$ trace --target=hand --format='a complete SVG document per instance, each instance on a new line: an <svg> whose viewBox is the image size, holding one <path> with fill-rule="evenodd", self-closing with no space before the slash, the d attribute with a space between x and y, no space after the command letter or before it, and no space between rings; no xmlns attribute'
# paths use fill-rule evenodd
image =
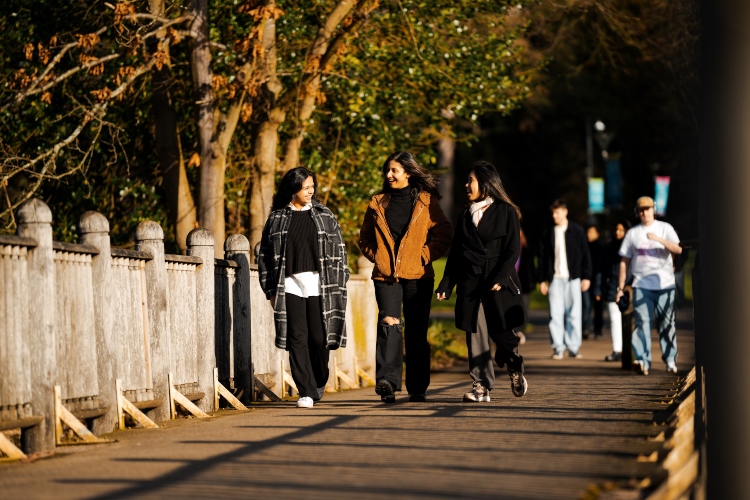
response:
<svg viewBox="0 0 750 500"><path fill-rule="evenodd" d="M623 290L618 290L615 297L615 302L617 303L624 294Z"/></svg>
<svg viewBox="0 0 750 500"><path fill-rule="evenodd" d="M270 300L271 305L274 310L275 308L276 296L275 294L271 296L269 300Z"/></svg>
<svg viewBox="0 0 750 500"><path fill-rule="evenodd" d="M586 292L590 287L591 283L591 281L587 279L582 279L581 282L581 290L582 292Z"/></svg>
<svg viewBox="0 0 750 500"><path fill-rule="evenodd" d="M596 301L601 301L601 297L600 295L596 295L595 298Z"/></svg>
<svg viewBox="0 0 750 500"><path fill-rule="evenodd" d="M545 297L548 293L549 287L547 282L541 282L540 285L540 291Z"/></svg>
<svg viewBox="0 0 750 500"><path fill-rule="evenodd" d="M438 301L441 301L446 299L446 293L438 293L440 292L436 293L436 297Z"/></svg>
<svg viewBox="0 0 750 500"><path fill-rule="evenodd" d="M501 284L499 283L495 283L491 289L493 291L499 291L503 288Z"/></svg>
<svg viewBox="0 0 750 500"><path fill-rule="evenodd" d="M648 233L647 234L647 239L657 241L660 239L656 234L650 232Z"/></svg>

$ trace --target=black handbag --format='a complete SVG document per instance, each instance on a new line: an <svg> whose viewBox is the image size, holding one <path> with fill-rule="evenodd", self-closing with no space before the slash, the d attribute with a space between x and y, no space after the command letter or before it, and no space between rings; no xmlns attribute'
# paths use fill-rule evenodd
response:
<svg viewBox="0 0 750 500"><path fill-rule="evenodd" d="M620 311L623 312L627 310L630 304L630 292L627 290L623 290L623 294L620 298L616 303Z"/></svg>

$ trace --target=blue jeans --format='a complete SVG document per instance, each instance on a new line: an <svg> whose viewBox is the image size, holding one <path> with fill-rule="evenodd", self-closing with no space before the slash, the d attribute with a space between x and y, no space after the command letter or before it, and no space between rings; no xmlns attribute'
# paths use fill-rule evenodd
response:
<svg viewBox="0 0 750 500"><path fill-rule="evenodd" d="M643 361L647 370L651 365L651 320L655 317L659 334L662 359L665 363L674 362L677 356L677 349L674 304L675 296L675 289L653 290L634 288L634 307L635 329L632 335L632 348L636 360Z"/></svg>
<svg viewBox="0 0 750 500"><path fill-rule="evenodd" d="M566 348L572 353L578 353L582 341L581 294L581 279L570 280L566 278L555 278L550 282L548 295L550 307L550 321L549 325L552 347L557 352L563 352Z"/></svg>

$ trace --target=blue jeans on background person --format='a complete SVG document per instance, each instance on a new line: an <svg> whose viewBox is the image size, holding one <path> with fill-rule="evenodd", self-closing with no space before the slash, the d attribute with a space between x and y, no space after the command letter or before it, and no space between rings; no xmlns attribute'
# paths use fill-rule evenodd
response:
<svg viewBox="0 0 750 500"><path fill-rule="evenodd" d="M634 288L634 309L635 329L632 335L632 346L635 359L644 362L645 369L650 369L652 357L651 352L651 337L652 319L655 317L660 340L660 345L662 353L662 359L665 363L674 362L677 356L677 350L674 303L675 297L675 289L653 290L638 288Z"/></svg>
<svg viewBox="0 0 750 500"><path fill-rule="evenodd" d="M581 308L582 300L580 279L555 278L550 282L548 296L550 307L550 321L549 325L552 347L556 353L562 353L567 349L572 354L577 354L580 348L582 340L582 327Z"/></svg>

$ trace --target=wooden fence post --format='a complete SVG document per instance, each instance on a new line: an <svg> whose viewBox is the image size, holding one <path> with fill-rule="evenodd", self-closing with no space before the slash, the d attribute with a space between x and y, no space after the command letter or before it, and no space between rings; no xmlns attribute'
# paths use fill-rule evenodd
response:
<svg viewBox="0 0 750 500"><path fill-rule="evenodd" d="M171 349L167 310L167 274L164 254L163 231L159 224L153 221L143 221L137 226L134 236L136 250L150 253L153 258L145 263L146 289L148 308L150 360L154 391L154 398L162 400L162 404L154 409L154 421L170 419L168 385L168 376L170 369Z"/></svg>
<svg viewBox="0 0 750 500"><path fill-rule="evenodd" d="M225 259L232 260L237 263L239 267L235 269L235 281L232 295L233 299L232 310L234 354L234 373L235 387L241 388L242 392L241 402L252 403L252 394L253 376L251 368L252 358L251 341L250 286L250 243L244 235L236 234L228 236L224 245Z"/></svg>
<svg viewBox="0 0 750 500"><path fill-rule="evenodd" d="M94 211L87 211L80 217L78 227L79 243L94 246L100 253L92 258L92 266L94 317L96 333L98 372L99 401L108 407L107 413L93 423L94 434L104 434L117 428L118 421L117 408L116 379L121 376L118 364L118 352L121 348L113 328L112 289L112 262L108 220L102 214Z"/></svg>
<svg viewBox="0 0 750 500"><path fill-rule="evenodd" d="M28 267L29 293L28 299L29 331L29 340L31 383L32 407L33 413L44 418L39 425L23 430L22 437L24 450L30 453L50 452L55 446L55 416L54 389L57 369L56 360L55 305L55 270L52 231L52 215L48 206L41 200L32 198L22 204L17 211L17 235L34 239L38 244L27 256Z"/></svg>
<svg viewBox="0 0 750 500"><path fill-rule="evenodd" d="M202 411L214 411L219 408L214 408L214 398L210 396L215 393L214 378L214 369L216 365L215 340L215 287L214 264L214 238L209 230L202 228L194 228L187 236L187 255L199 257L204 261L196 270L196 301L197 355L197 370L199 390L207 395L197 404Z"/></svg>

